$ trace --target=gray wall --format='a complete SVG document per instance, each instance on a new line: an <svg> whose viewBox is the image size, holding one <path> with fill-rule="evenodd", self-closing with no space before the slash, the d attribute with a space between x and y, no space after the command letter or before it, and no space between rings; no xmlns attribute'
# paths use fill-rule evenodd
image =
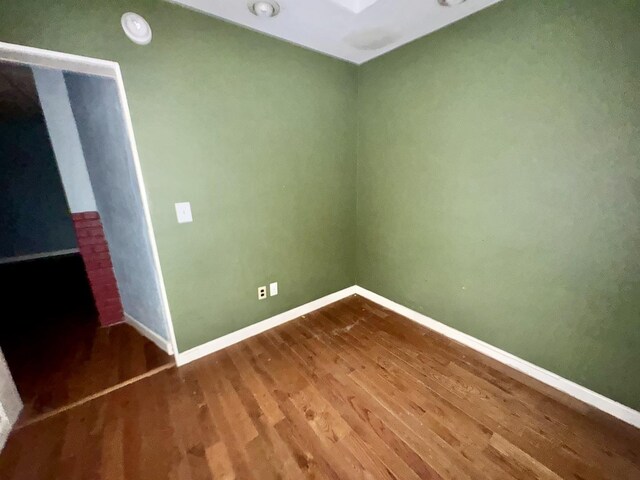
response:
<svg viewBox="0 0 640 480"><path fill-rule="evenodd" d="M76 122L95 198L112 256L112 261L125 312L162 337L168 339L167 325L161 306L160 288L155 275L155 268L151 254L151 247L131 152L115 81L111 79L68 72L64 74L72 109Z"/></svg>
<svg viewBox="0 0 640 480"><path fill-rule="evenodd" d="M77 247L73 226L44 119L41 116L0 123L0 259L33 254L38 254L70 249Z"/></svg>
<svg viewBox="0 0 640 480"><path fill-rule="evenodd" d="M39 98L63 185L71 212L76 213L96 210L96 205L75 121L70 104L63 74L61 70L37 67L32 68Z"/></svg>

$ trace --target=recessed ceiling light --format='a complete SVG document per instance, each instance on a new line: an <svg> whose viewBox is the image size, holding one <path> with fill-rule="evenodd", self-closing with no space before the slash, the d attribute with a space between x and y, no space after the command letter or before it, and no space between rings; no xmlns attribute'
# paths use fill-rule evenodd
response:
<svg viewBox="0 0 640 480"><path fill-rule="evenodd" d="M442 6L450 7L459 5L465 2L467 0L438 0L438 3Z"/></svg>
<svg viewBox="0 0 640 480"><path fill-rule="evenodd" d="M141 16L132 12L127 12L121 16L121 25L127 37L135 43L142 45L150 43L152 36L152 31L147 21Z"/></svg>
<svg viewBox="0 0 640 480"><path fill-rule="evenodd" d="M248 5L250 12L259 17L274 17L279 14L280 8L277 2L273 1L256 1Z"/></svg>

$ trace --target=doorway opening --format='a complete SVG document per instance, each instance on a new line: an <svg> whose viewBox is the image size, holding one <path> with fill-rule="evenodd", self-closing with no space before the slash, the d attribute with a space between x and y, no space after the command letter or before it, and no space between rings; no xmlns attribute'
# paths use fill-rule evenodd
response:
<svg viewBox="0 0 640 480"><path fill-rule="evenodd" d="M120 70L116 63L0 43L0 149L2 165L0 203L0 280L7 294L10 315L0 326L0 345L19 394L24 407L18 421L15 404L5 399L13 384L8 373L0 372L3 387L0 396L3 425L17 423L16 428L32 423L173 365L175 341Z"/></svg>

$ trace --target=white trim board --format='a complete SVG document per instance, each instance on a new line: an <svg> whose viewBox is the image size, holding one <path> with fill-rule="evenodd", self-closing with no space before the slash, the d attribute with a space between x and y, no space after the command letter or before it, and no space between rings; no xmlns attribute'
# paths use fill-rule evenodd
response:
<svg viewBox="0 0 640 480"><path fill-rule="evenodd" d="M78 247L69 249L25 255L20 256L8 257L0 258L0 264L16 263L19 262L43 258L61 256L73 254L80 252Z"/></svg>
<svg viewBox="0 0 640 480"><path fill-rule="evenodd" d="M0 60L10 62L23 64L28 66L37 65L42 67L62 70L66 70L94 75L105 76L115 78L115 70L116 62L54 51L41 49L27 46L0 42Z"/></svg>
<svg viewBox="0 0 640 480"><path fill-rule="evenodd" d="M173 347L170 341L165 339L158 334L147 327L136 319L125 312L124 315L126 323L130 325L135 329L142 335L147 338L168 354L171 355L173 354Z"/></svg>
<svg viewBox="0 0 640 480"><path fill-rule="evenodd" d="M128 103L125 90L123 78L119 63L114 64L116 76L115 75L117 85L126 127L130 144L139 191L140 190L144 216L145 217L153 261L159 286L162 305L173 354L177 361L178 348L165 284L156 241L150 210L148 198L142 172L139 155L136 142Z"/></svg>
<svg viewBox="0 0 640 480"><path fill-rule="evenodd" d="M628 407L567 379L469 335L455 329L359 286L354 286L354 293L370 300L411 320L454 340L542 382L636 427L640 428L640 412Z"/></svg>
<svg viewBox="0 0 640 480"><path fill-rule="evenodd" d="M213 340L201 345L180 353L176 357L177 365L181 366L237 343L263 332L278 326L356 293L356 287L352 286L325 296L313 301L274 316L221 337Z"/></svg>
<svg viewBox="0 0 640 480"><path fill-rule="evenodd" d="M355 285L339 291L254 324L176 355L176 364L181 366L237 343L354 294L360 295L409 319L439 333L544 383L581 401L636 427L640 428L640 412L626 406L518 357L406 307L359 286Z"/></svg>

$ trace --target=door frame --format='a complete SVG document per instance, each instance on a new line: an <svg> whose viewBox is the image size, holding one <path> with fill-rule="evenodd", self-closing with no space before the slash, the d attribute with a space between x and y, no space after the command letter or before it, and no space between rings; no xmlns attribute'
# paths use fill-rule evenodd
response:
<svg viewBox="0 0 640 480"><path fill-rule="evenodd" d="M151 217L146 189L144 183L140 161L122 75L119 63L112 61L54 51L15 44L0 42L0 61L8 62L75 72L111 78L115 80L117 88L131 150L138 188L140 193L145 221L150 241L151 251L154 267L154 272L160 288L161 305L166 320L171 352L177 363L178 349L163 276Z"/></svg>

